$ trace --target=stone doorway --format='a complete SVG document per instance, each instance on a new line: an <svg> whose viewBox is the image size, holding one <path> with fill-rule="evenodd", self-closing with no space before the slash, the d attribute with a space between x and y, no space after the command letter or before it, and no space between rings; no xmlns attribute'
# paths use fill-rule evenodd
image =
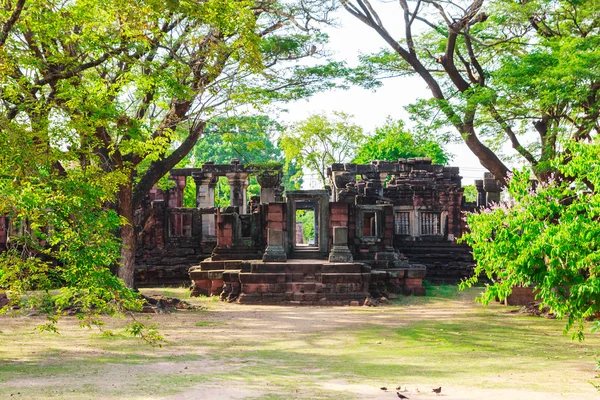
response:
<svg viewBox="0 0 600 400"><path fill-rule="evenodd" d="M329 196L326 190L298 190L300 191L286 191L288 215L288 247L290 258L307 258L322 259L328 257L329 231ZM312 216L312 223L314 227L312 241L305 242L302 230L304 227L302 222L307 222L307 216Z"/></svg>

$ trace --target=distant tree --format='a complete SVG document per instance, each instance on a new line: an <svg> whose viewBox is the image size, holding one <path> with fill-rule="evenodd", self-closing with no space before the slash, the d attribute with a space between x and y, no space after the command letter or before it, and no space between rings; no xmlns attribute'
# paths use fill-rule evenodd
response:
<svg viewBox="0 0 600 400"><path fill-rule="evenodd" d="M440 141L431 138L431 136L414 134L405 128L404 122L400 120L396 121L388 118L383 126L377 127L373 136L369 137L363 145L358 148L356 156L352 162L359 163L368 163L373 160L380 160L395 161L400 158L421 157L428 157L432 159L433 163L440 164L447 164L450 157L448 153L444 150Z"/></svg>
<svg viewBox="0 0 600 400"><path fill-rule="evenodd" d="M298 166L306 168L318 174L319 179L323 185L327 184L326 168L333 163L337 163L350 161L359 147L363 145L366 138L361 127L352 122L352 116L341 112L334 112L332 117L322 114L313 115L292 125L284 132L280 141L280 146L284 151L288 162L297 162Z"/></svg>
<svg viewBox="0 0 600 400"><path fill-rule="evenodd" d="M314 210L298 210L297 213L296 221L302 223L302 235L304 243L307 244L311 238L314 240L315 234L314 214Z"/></svg>
<svg viewBox="0 0 600 400"><path fill-rule="evenodd" d="M182 164L199 167L206 162L212 161L217 164L229 164L234 157L244 164L275 162L280 162L284 167L283 186L289 190L300 189L302 179L297 176L298 168L294 162L287 163L281 149L274 144L283 131L283 126L267 116L240 116L238 117L220 117L213 120L207 125L205 132L187 158ZM222 178L217 185L215 202L217 206L229 205L229 186ZM189 207L195 206L195 193L192 185L188 184L186 188L185 205ZM255 196L260 194L260 187L255 177L251 176L248 189L249 196Z"/></svg>
<svg viewBox="0 0 600 400"><path fill-rule="evenodd" d="M465 201L470 202L476 202L477 200L478 193L476 188L475 185L463 185Z"/></svg>

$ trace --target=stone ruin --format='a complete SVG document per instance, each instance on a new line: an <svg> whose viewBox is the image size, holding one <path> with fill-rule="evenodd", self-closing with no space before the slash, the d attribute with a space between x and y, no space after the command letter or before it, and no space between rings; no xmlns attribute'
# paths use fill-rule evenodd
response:
<svg viewBox="0 0 600 400"><path fill-rule="evenodd" d="M375 161L369 164L335 164L327 171L332 184L323 190L300 190L283 192L281 168L269 169L240 164L237 159L226 165L204 164L201 168L173 169L170 176L175 186L170 190L151 189L137 214L139 225L145 225L138 237L136 260L136 281L139 286L176 285L192 280L194 294L215 295L242 302L296 302L322 304L362 301L369 294L376 297L390 293L425 294L422 281L454 283L472 274L474 263L468 246L455 243L466 229L461 214L500 200L501 184L489 173L475 183L478 192L477 203L465 203L458 168L431 164L431 159L416 158L392 162ZM0 214L0 251L7 250L11 236L19 236L25 225ZM231 190L230 207L215 208L215 188L219 177L227 177ZM307 244L302 241L302 225L295 218L300 210L311 211L314 217L313 236ZM196 208L183 208L183 193L190 178L196 183ZM259 196L246 198L250 175L255 175L261 187Z"/></svg>
<svg viewBox="0 0 600 400"><path fill-rule="evenodd" d="M138 240L137 279L143 284L151 285L181 282L183 274L190 275L193 295L220 296L223 300L252 303L345 304L364 301L369 296L377 298L394 293L424 295L423 279L430 276L455 281L472 273L473 263L468 247L455 243L465 229L461 212L474 209L478 205L465 203L458 168L432 164L426 157L395 161L377 161L367 164L334 164L327 170L331 185L322 190L303 190L283 191L281 170L260 168L233 160L231 164L221 165L206 163L200 168L173 169L170 175L176 186L168 191L152 190L141 213L150 215ZM226 177L231 187L230 206L215 208L215 187L219 177ZM486 177L479 188L481 205L499 196L499 187L491 177ZM297 219L299 212L311 212L314 217L314 229L308 244L302 241L301 224ZM188 177L196 183L196 208L182 208L183 192ZM260 185L260 195L247 200L246 191L250 175L255 175Z"/></svg>

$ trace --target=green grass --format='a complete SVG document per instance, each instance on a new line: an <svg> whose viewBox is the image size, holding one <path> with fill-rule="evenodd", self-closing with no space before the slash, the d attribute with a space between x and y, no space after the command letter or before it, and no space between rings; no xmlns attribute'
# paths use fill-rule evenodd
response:
<svg viewBox="0 0 600 400"><path fill-rule="evenodd" d="M506 307L495 304L485 308L472 302L479 289L460 292L451 286L431 286L427 296L402 298L394 305L374 308L360 307L319 308L257 307L212 303L209 311L150 316L152 323L157 323L168 342L163 348L152 348L117 332L127 321L108 318L106 327L116 334L106 337L100 333L79 329L74 319L65 319L60 325L60 335L31 333L39 318L1 318L3 334L0 349L0 399L20 391L24 398L46 398L69 399L99 397L113 399L174 395L195 388L241 388L250 390L254 398L269 399L292 398L305 399L370 398L355 394L351 390L330 392L323 383L341 381L373 387L376 392L384 384L425 385L467 387L471 390L523 388L550 395L558 385L562 394L584 399L593 398L597 393L589 381L593 381L595 361L600 343L599 335L591 335L581 344L562 334L564 322L511 314ZM196 305L212 301L208 299L191 299Z"/></svg>
<svg viewBox="0 0 600 400"><path fill-rule="evenodd" d="M201 327L219 326L223 326L228 324L224 322L206 321L199 321L194 324L194 326Z"/></svg>

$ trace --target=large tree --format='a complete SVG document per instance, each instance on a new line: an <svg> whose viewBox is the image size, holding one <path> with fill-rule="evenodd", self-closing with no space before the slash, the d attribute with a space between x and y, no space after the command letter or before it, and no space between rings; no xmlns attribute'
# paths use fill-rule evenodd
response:
<svg viewBox="0 0 600 400"><path fill-rule="evenodd" d="M48 0L7 2L0 12L0 75L2 82L0 97L0 128L10 139L11 147L2 151L12 151L29 141L37 152L24 156L31 159L42 153L49 156L44 172L55 179L68 178L92 169L109 174L119 172L115 201L108 201L123 219L119 234L121 242L121 260L118 274L129 286L133 286L136 227L135 212L149 189L190 151L204 130L207 120L241 104L259 106L273 101L299 98L332 85L326 78L348 72L342 64L325 62L315 66L302 66L296 61L308 57L318 57L327 38L315 29L316 24L326 22L332 5L327 2L258 0L230 1L224 0L138 1L126 0L112 1L82 0L58 3ZM24 166L8 175L22 183L36 178Z"/></svg>
<svg viewBox="0 0 600 400"><path fill-rule="evenodd" d="M373 29L388 46L380 52L362 57L364 71L379 77L410 75L419 76L429 89L432 98L422 100L410 109L414 115L426 119L435 130L445 125L453 128L485 167L499 179L507 177L509 170L499 153L501 146L507 142L540 179L545 180L556 168L551 161L561 150L561 139L585 141L599 132L600 48L599 44L600 6L596 1L542 0L523 1L477 0L456 1L420 0L412 1L400 0L397 5L387 4L380 6L369 0L339 0L347 12ZM401 36L394 35L384 21L392 19L393 7L397 7L396 21L401 25Z"/></svg>

